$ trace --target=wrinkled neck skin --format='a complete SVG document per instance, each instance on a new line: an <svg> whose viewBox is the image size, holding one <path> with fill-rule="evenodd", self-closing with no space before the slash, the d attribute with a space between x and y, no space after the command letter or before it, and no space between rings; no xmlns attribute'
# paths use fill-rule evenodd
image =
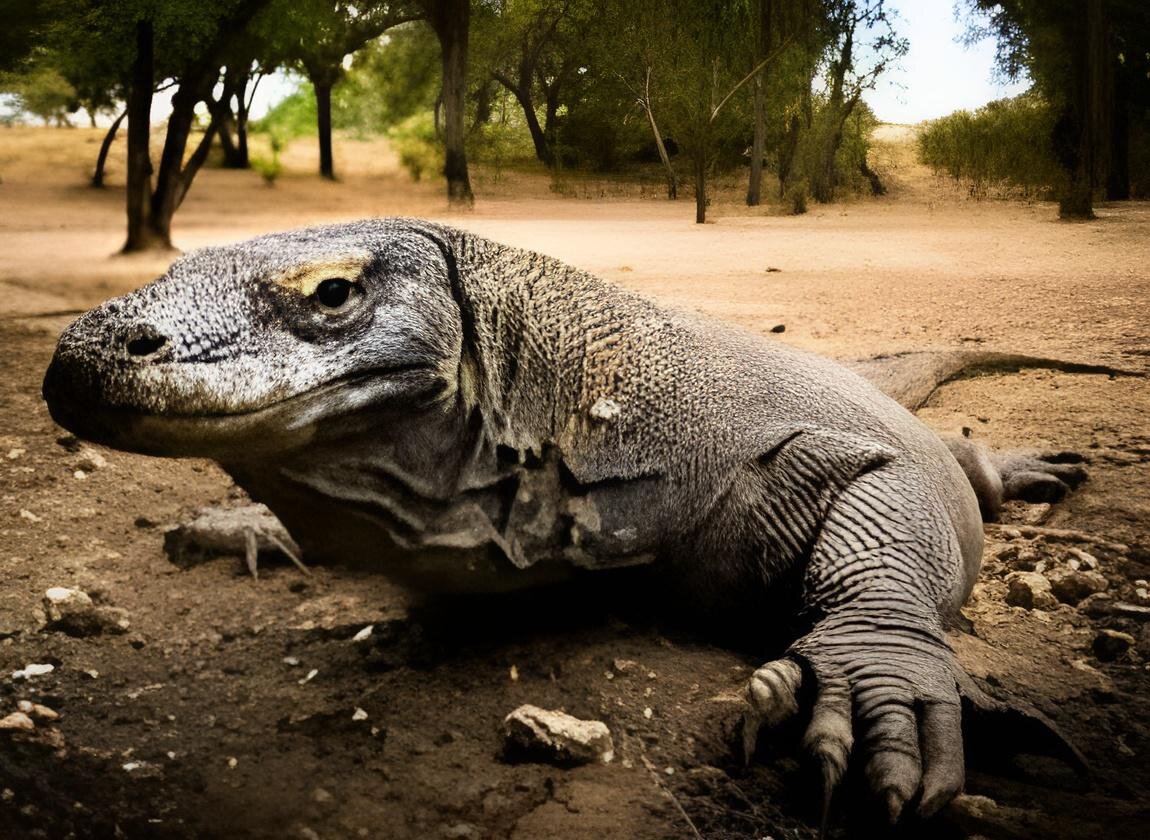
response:
<svg viewBox="0 0 1150 840"><path fill-rule="evenodd" d="M649 516L653 485L642 480L611 488L607 499L575 479L561 452L564 437L574 432L584 401L580 374L589 341L608 325L572 323L571 313L596 308L571 306L571 295L595 296L604 284L541 255L528 258L492 243L457 234L448 261L464 331L457 372L445 371L440 390L418 399L389 400L314 424L306 441L273 455L220 458L223 466L254 498L268 504L311 557L381 569L404 584L433 591L499 591L563 579L579 568L601 569L653 561L661 531Z"/></svg>

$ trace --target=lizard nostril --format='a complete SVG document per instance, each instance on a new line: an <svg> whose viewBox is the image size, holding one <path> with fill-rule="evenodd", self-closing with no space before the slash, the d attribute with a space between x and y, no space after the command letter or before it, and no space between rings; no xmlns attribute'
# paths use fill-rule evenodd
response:
<svg viewBox="0 0 1150 840"><path fill-rule="evenodd" d="M126 348L129 355L136 357L146 357L152 355L162 348L167 343L167 339L161 336L151 335L145 335L132 339L127 343Z"/></svg>

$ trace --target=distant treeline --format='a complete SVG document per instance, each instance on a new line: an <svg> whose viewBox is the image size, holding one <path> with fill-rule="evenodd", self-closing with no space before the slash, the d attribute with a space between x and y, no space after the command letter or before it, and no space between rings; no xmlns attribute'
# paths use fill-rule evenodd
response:
<svg viewBox="0 0 1150 840"><path fill-rule="evenodd" d="M1032 200L1056 199L1064 178L1064 171L1055 152L1059 128L1059 111L1038 93L1030 92L1017 97L994 101L974 111L963 110L923 124L918 137L919 159L938 174L950 177L967 189L972 196L985 197L995 194ZM1144 198L1150 195L1150 136L1136 126L1131 133L1129 152L1130 198Z"/></svg>

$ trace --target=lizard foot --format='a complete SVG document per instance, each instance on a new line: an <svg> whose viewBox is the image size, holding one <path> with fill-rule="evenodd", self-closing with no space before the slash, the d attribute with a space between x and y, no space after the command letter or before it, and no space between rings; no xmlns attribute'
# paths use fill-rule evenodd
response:
<svg viewBox="0 0 1150 840"><path fill-rule="evenodd" d="M851 759L863 762L864 775L892 823L898 820L908 802L917 797L918 816L931 817L961 791L965 779L960 699L955 673L958 666L940 631L924 620L878 615L850 613L829 615L793 645L787 657L771 662L754 672L748 688L749 709L744 722L744 746L749 756L761 726L774 726L799 711L801 697L814 696L810 720L803 739L803 748L819 762L824 784L823 821L824 834L831 798Z"/></svg>
<svg viewBox="0 0 1150 840"><path fill-rule="evenodd" d="M164 548L172 562L182 566L191 565L199 558L221 554L240 554L244 556L247 568L253 578L258 579L258 556L261 551L277 551L288 557L304 575L311 573L300 557L300 549L285 528L266 506L258 503L232 508L206 508L199 510L191 517L165 533Z"/></svg>
<svg viewBox="0 0 1150 840"><path fill-rule="evenodd" d="M998 469L1002 480L1004 500L1019 499L1031 503L1058 502L1087 479L1087 471L1082 465L1086 460L1081 454L1071 451L1038 454L1022 451L992 452L991 457Z"/></svg>

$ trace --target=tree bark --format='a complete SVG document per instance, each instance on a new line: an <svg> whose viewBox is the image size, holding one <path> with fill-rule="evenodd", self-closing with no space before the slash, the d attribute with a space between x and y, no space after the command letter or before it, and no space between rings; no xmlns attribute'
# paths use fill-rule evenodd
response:
<svg viewBox="0 0 1150 840"><path fill-rule="evenodd" d="M469 178L465 146L465 137L467 56L470 18L470 0L429 0L427 7L431 24L437 36L441 50L442 63L445 158L444 174L446 178L448 202L453 205L468 206L473 205L474 197Z"/></svg>
<svg viewBox="0 0 1150 840"><path fill-rule="evenodd" d="M127 106L128 120L128 145L126 205L127 215L127 238L122 249L125 253L141 251L154 247L170 248L170 240L156 241L150 224L152 181L152 166L149 147L150 135L150 118L154 79L154 28L151 20L140 20L136 26L136 53L132 66Z"/></svg>
<svg viewBox="0 0 1150 840"><path fill-rule="evenodd" d="M706 192L706 155L701 150L696 155L694 160L696 219L696 224L704 224L706 220L707 197Z"/></svg>
<svg viewBox="0 0 1150 840"><path fill-rule="evenodd" d="M1098 126L1104 109L1104 82L1099 77L1103 61L1101 54L1107 52L1105 0L1087 0L1084 25L1075 26L1069 33L1073 84L1071 99L1055 127L1055 150L1066 175L1062 194L1059 198L1059 217L1068 220L1094 219L1093 192L1097 182L1099 142Z"/></svg>
<svg viewBox="0 0 1150 840"><path fill-rule="evenodd" d="M94 188L103 188L105 184L105 176L106 162L113 142L122 123L128 114L127 108L116 117L103 138L90 184Z"/></svg>
<svg viewBox="0 0 1150 840"><path fill-rule="evenodd" d="M331 95L333 84L329 79L322 77L313 77L312 81L315 93L317 109L317 121L319 152L319 171L321 176L331 180L335 180L332 143Z"/></svg>
<svg viewBox="0 0 1150 840"><path fill-rule="evenodd" d="M754 95L753 134L748 188L746 202L748 206L758 206L761 202L763 157L765 150L766 116L765 76L766 72L765 68L757 73L754 80ZM770 51L772 43L772 0L759 0L758 6L759 14L758 30L756 34L756 61L760 61Z"/></svg>
<svg viewBox="0 0 1150 840"><path fill-rule="evenodd" d="M510 92L514 95L523 112L525 121L532 139L537 159L549 167L554 164L554 158L544 130L539 121L532 98L531 77L529 72L524 83L524 73L521 69L517 83L499 73L494 74L494 78Z"/></svg>
<svg viewBox="0 0 1150 840"><path fill-rule="evenodd" d="M1106 199L1113 201L1129 200L1131 194L1129 162L1130 121L1128 81L1125 68L1119 68L1116 72L1114 103L1110 133L1110 149L1108 160L1106 187Z"/></svg>

